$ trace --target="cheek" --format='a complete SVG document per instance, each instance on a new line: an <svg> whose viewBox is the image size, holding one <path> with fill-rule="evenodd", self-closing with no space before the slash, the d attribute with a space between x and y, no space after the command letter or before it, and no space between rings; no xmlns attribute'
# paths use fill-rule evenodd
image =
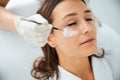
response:
<svg viewBox="0 0 120 80"><path fill-rule="evenodd" d="M93 27L93 31L96 35L96 31L98 26L94 25Z"/></svg>
<svg viewBox="0 0 120 80"><path fill-rule="evenodd" d="M73 55L73 53L74 53L76 49L75 50L76 46L76 42L78 42L74 40L76 40L75 37L67 38L62 35L61 36L62 32L61 34L57 35L56 33L55 40L57 52L61 54L61 53L65 55Z"/></svg>
<svg viewBox="0 0 120 80"><path fill-rule="evenodd" d="M96 32L97 28L95 26L94 28L94 32L96 35L97 30Z"/></svg>
<svg viewBox="0 0 120 80"><path fill-rule="evenodd" d="M69 39L64 37L62 33L62 35L60 34L55 36L55 40L56 46L62 50L66 49L67 47L67 49L71 46L69 44L71 43ZM68 46L69 46L69 47L68 48Z"/></svg>

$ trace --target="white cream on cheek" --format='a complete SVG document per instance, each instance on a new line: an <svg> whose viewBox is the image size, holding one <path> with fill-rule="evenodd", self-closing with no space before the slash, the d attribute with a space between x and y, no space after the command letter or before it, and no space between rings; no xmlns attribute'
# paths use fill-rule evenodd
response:
<svg viewBox="0 0 120 80"><path fill-rule="evenodd" d="M65 29L64 27L63 32L64 37L71 37L79 33L78 31L68 30L66 27Z"/></svg>

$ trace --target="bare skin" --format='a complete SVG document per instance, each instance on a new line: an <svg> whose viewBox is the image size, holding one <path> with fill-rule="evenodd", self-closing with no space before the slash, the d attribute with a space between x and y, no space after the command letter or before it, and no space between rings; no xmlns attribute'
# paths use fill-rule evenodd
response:
<svg viewBox="0 0 120 80"><path fill-rule="evenodd" d="M11 31L16 32L15 23L14 24L15 20L16 15L13 14L4 8L6 5L8 1L9 0L0 0L0 28L2 29Z"/></svg>

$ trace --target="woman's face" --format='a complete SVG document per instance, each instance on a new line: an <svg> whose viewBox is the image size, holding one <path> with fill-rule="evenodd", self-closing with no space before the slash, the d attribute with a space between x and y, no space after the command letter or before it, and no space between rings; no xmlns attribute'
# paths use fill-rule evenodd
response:
<svg viewBox="0 0 120 80"><path fill-rule="evenodd" d="M89 56L93 54L97 51L96 38L96 28L93 19L93 14L91 12L84 3L80 0L65 0L58 4L53 11L52 15L53 19L53 26L54 26L61 29L68 27L75 27L77 29L78 33L70 37L66 37L64 36L62 31L58 30L54 30L52 34L49 37L48 43L57 50L58 55L73 56L79 56L84 57Z"/></svg>

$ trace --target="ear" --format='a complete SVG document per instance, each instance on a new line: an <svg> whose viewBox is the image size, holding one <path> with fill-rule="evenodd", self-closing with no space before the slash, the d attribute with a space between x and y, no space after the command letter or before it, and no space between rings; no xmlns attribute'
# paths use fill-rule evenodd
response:
<svg viewBox="0 0 120 80"><path fill-rule="evenodd" d="M56 46L54 39L53 33L52 35L51 33L48 37L48 42L47 42L51 47L55 48Z"/></svg>

